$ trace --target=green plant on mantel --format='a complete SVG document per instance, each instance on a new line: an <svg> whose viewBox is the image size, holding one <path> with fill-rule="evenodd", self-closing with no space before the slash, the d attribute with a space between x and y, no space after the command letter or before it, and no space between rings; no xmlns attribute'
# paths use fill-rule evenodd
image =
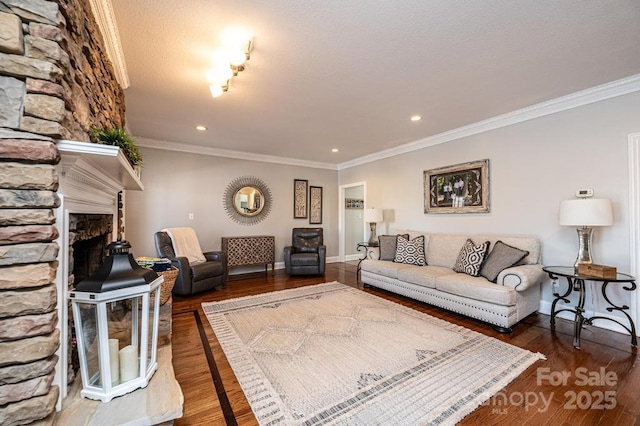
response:
<svg viewBox="0 0 640 426"><path fill-rule="evenodd" d="M115 127L113 128L91 129L91 135L101 144L116 146L120 147L130 163L134 166L142 166L143 158L137 146L135 145L133 137L127 134L123 128L119 127Z"/></svg>

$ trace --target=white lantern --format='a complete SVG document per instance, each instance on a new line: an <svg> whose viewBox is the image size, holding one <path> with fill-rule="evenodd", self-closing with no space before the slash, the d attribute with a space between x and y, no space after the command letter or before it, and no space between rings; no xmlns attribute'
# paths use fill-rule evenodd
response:
<svg viewBox="0 0 640 426"><path fill-rule="evenodd" d="M150 269L140 267L128 251L131 246L128 242L119 240L109 245L110 254L96 274L81 282L69 294L72 304L83 389L80 396L108 402L115 397L146 387L157 368L157 354L160 290L163 278Z"/></svg>

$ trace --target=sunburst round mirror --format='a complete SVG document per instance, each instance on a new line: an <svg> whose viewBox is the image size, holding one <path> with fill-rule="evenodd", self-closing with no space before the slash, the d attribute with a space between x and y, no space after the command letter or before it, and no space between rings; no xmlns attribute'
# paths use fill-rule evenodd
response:
<svg viewBox="0 0 640 426"><path fill-rule="evenodd" d="M249 176L245 176L234 179L225 189L224 198L224 208L232 220L244 225L253 225L258 223L267 217L270 211L272 203L272 198L271 193L267 185L261 180L255 177Z"/></svg>

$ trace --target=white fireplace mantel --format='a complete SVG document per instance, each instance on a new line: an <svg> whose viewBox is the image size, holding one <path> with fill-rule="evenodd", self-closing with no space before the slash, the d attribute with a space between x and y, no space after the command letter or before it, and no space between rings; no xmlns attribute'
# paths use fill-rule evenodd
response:
<svg viewBox="0 0 640 426"><path fill-rule="evenodd" d="M61 160L57 167L59 178L58 195L60 199L60 205L56 210L56 223L59 233L57 241L60 248L58 256L58 267L56 277L58 319L61 339L60 346L57 352L58 360L54 384L59 386L60 392L57 409L62 410L62 399L67 395L67 357L68 335L67 324L68 320L67 297L69 282L69 214L108 214L113 216L113 239L117 237L118 225L118 192L125 190L144 190L142 182L119 147L92 143L64 140L60 140L55 143L61 156Z"/></svg>
<svg viewBox="0 0 640 426"><path fill-rule="evenodd" d="M64 184L69 184L80 189L88 187L92 189L99 189L111 192L115 190L143 190L144 186L124 154L119 147L94 143L61 140L56 143L61 156L60 169L60 184L61 190Z"/></svg>

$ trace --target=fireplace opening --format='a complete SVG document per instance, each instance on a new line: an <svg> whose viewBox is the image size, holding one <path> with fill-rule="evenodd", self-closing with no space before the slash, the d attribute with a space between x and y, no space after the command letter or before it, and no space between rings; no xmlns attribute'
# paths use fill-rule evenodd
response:
<svg viewBox="0 0 640 426"><path fill-rule="evenodd" d="M86 240L78 241L73 244L73 269L72 274L74 277L74 285L86 279L97 272L102 265L104 257L106 252L106 248L109 243L110 235L100 235Z"/></svg>
<svg viewBox="0 0 640 426"><path fill-rule="evenodd" d="M107 246L112 242L113 228L113 215L103 214L70 214L69 234L70 250L69 257L70 261L69 268L70 273L68 278L69 290L73 290L78 283L88 278L97 272L102 265L108 253ZM67 383L72 383L79 371L79 361L77 349L76 335L73 320L73 314L70 301L68 301L68 333L67 362L68 368Z"/></svg>

